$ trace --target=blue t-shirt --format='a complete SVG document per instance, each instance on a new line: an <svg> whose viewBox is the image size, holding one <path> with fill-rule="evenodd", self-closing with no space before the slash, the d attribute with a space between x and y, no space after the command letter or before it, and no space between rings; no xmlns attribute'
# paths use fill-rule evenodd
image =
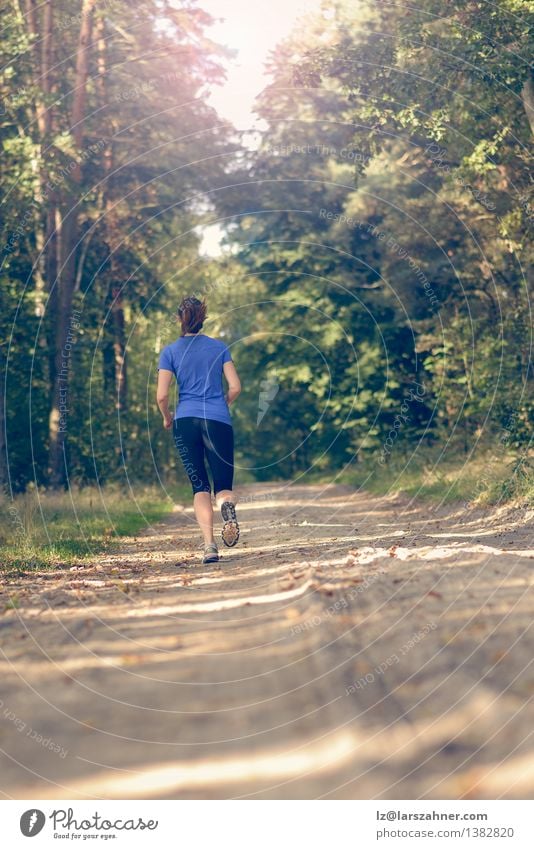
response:
<svg viewBox="0 0 534 849"><path fill-rule="evenodd" d="M179 390L179 399L174 418L197 417L223 422L232 426L232 421L223 391L222 378L224 363L232 360L229 348L221 341L202 334L193 336L183 336L163 349L160 355L159 368L172 371L176 378Z"/></svg>

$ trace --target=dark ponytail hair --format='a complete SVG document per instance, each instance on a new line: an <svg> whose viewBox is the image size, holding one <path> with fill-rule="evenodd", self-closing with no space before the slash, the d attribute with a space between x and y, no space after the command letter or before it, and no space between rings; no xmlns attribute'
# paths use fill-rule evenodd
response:
<svg viewBox="0 0 534 849"><path fill-rule="evenodd" d="M177 312L181 324L182 334L191 333L197 333L201 330L207 314L207 305L204 299L201 301L195 297L187 297L182 300Z"/></svg>

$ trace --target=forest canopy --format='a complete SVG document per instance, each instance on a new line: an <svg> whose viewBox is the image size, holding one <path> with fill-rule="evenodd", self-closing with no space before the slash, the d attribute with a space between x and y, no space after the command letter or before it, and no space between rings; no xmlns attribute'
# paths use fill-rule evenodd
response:
<svg viewBox="0 0 534 849"><path fill-rule="evenodd" d="M524 0L388 3L372 0L326 2L273 51L269 60L270 81L256 102L262 130L253 143L207 104L208 89L224 80L228 50L210 39L211 19L200 2L64 0L9 2L3 6L0 80L2 153L1 351L4 388L0 410L0 473L5 491L116 481L163 482L177 475L174 448L162 428L154 399L159 350L178 335L176 308L184 294L206 295L210 314L204 331L228 342L245 389L234 412L240 479L293 478L312 472L332 474L360 466L373 472L419 453L441 463L445 456L488 450L515 473L529 474L534 417L532 353L532 141L534 130L534 76L532 66L534 7ZM224 236L223 252L213 257L202 251L202 232L217 222Z"/></svg>

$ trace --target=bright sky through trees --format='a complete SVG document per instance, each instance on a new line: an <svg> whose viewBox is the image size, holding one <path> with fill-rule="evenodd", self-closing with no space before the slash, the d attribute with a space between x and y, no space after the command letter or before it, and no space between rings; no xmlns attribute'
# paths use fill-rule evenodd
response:
<svg viewBox="0 0 534 849"><path fill-rule="evenodd" d="M211 38L237 51L236 58L229 63L227 83L221 87L214 87L210 100L214 107L240 130L251 129L255 123L252 111L254 99L264 87L267 81L264 71L264 64L269 52L284 38L289 34L299 17L307 12L315 11L320 5L320 0L271 0L267 3L254 3L249 0L207 0L201 4L203 9L220 20L207 30Z"/></svg>
<svg viewBox="0 0 534 849"><path fill-rule="evenodd" d="M248 0L206 0L201 7L218 20L208 31L211 38L238 52L228 64L227 80L223 86L214 86L210 96L210 102L222 116L228 119L240 130L252 130L258 123L253 111L254 100L268 82L264 66L269 52L284 38L288 36L301 15L319 8L321 0L270 0L268 6L252 3ZM222 230L217 226L203 228L201 251L212 256L219 255ZM253 144L253 138L249 136L248 143Z"/></svg>

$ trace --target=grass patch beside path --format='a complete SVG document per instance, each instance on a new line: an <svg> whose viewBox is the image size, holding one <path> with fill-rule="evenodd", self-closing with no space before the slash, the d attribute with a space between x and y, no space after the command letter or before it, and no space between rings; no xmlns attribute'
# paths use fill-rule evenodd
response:
<svg viewBox="0 0 534 849"><path fill-rule="evenodd" d="M140 487L131 491L108 486L99 489L95 487L73 488L64 492L38 492L34 490L17 496L13 501L5 496L1 499L0 538L0 573L73 565L87 560L112 546L120 537L134 535L144 527L160 520L172 510L173 502L161 489L154 487ZM174 486L170 494L175 502L185 503L190 497L189 488Z"/></svg>
<svg viewBox="0 0 534 849"><path fill-rule="evenodd" d="M400 493L435 502L448 503L461 501L473 506L486 506L518 501L526 505L534 505L534 457L527 455L517 458L505 455L498 457L489 452L468 460L463 455L438 461L437 456L416 457L409 461L399 458L385 465L373 464L369 461L346 471L336 481L360 487L377 495Z"/></svg>

